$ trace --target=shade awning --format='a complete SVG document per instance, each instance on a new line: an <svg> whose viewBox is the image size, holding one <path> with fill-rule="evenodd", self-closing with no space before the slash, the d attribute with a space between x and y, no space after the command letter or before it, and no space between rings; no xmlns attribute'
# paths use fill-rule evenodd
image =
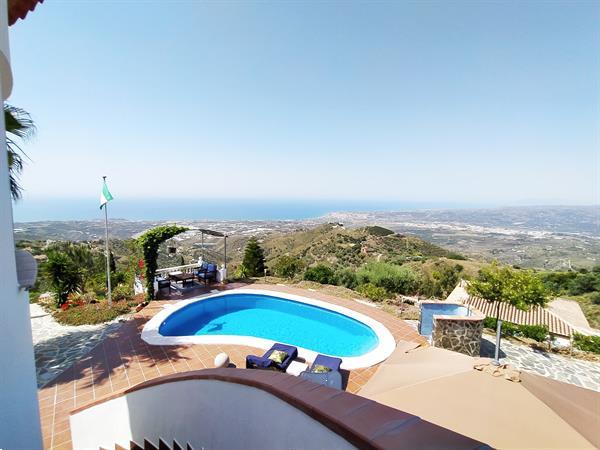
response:
<svg viewBox="0 0 600 450"><path fill-rule="evenodd" d="M600 411L593 405L600 405L600 393L528 373L522 373L522 382L514 382L472 369L483 360L438 348L428 347L407 352L396 352L384 363L358 394L384 404L416 415L435 424L486 443L495 448L596 448L600 443L598 432L600 421Z"/></svg>

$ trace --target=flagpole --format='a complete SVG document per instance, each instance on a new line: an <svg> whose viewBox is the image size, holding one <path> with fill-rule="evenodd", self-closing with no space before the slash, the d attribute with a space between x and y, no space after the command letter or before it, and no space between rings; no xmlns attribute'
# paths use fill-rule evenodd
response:
<svg viewBox="0 0 600 450"><path fill-rule="evenodd" d="M111 288L110 269L110 255L109 251L108 228L108 213L107 215L108 202L104 204L105 218L105 241L106 263L106 273L107 279L108 293L107 298L109 307L112 306ZM106 176L103 176L104 184L106 180Z"/></svg>

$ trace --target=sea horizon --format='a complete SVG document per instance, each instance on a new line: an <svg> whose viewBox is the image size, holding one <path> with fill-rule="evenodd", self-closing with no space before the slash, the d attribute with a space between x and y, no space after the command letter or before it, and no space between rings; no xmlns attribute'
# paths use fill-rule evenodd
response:
<svg viewBox="0 0 600 450"><path fill-rule="evenodd" d="M188 198L126 199L115 198L109 205L109 215L110 219L141 220L297 220L315 219L331 213L344 212L385 212L456 209L479 209L509 207L518 207L563 206L558 203L553 205L529 204L504 204L431 201L427 202L354 200L272 199L233 199L229 198L193 199ZM99 203L94 199L27 199L15 203L13 207L14 222L19 223L46 221L66 221L99 220L104 218L104 214L99 208ZM569 205L574 207L591 205Z"/></svg>
<svg viewBox="0 0 600 450"><path fill-rule="evenodd" d="M465 203L381 201L356 200L268 199L234 199L230 198L194 199L189 198L127 199L115 198L109 205L109 216L113 219L141 220L299 220L317 218L333 212L364 212L433 209L452 209L475 205ZM14 222L86 220L104 219L104 214L99 208L99 204L96 199L44 199L42 200L23 200L15 203L13 207Z"/></svg>

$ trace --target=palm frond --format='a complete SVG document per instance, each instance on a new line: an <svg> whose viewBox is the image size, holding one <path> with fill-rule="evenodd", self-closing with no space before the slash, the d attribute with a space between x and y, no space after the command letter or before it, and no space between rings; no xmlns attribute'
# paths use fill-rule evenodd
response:
<svg viewBox="0 0 600 450"><path fill-rule="evenodd" d="M29 113L23 109L5 103L4 108L5 122L6 132L15 136L23 140L26 140L32 137L36 131L36 127Z"/></svg>
<svg viewBox="0 0 600 450"><path fill-rule="evenodd" d="M22 141L26 141L35 134L36 128L31 116L24 110L8 104L4 104L4 112L6 132L7 155L9 170L9 180L11 193L13 200L17 200L21 198L23 189L19 182L19 178L24 166L24 158L30 159L18 144L15 139L16 138Z"/></svg>

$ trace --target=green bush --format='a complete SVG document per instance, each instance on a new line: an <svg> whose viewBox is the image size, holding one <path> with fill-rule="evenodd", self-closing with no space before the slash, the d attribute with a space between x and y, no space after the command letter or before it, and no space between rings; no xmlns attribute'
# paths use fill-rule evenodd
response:
<svg viewBox="0 0 600 450"><path fill-rule="evenodd" d="M547 340L549 332L547 326L543 325L518 325L510 322L502 321L502 331L501 329L502 336L521 336L536 340L538 342L543 342ZM484 318L484 327L491 329L496 330L497 322L495 318L489 317Z"/></svg>
<svg viewBox="0 0 600 450"><path fill-rule="evenodd" d="M569 293L572 295L580 295L585 293L592 292L600 290L600 278L597 273L579 273L576 278L571 281L569 287Z"/></svg>
<svg viewBox="0 0 600 450"><path fill-rule="evenodd" d="M388 292L404 294L410 294L415 292L419 286L419 276L408 267L399 266L388 263L380 262L369 262L357 272L357 279L359 284L372 284L378 287L384 288Z"/></svg>
<svg viewBox="0 0 600 450"><path fill-rule="evenodd" d="M502 336L514 336L518 334L518 325L509 322L503 321L501 330ZM486 317L484 320L484 327L496 330L497 324L497 319L490 317Z"/></svg>
<svg viewBox="0 0 600 450"><path fill-rule="evenodd" d="M366 283L359 286L358 291L360 293L366 297L374 301L379 302L389 298L389 294L385 288L379 287L374 285L370 283Z"/></svg>
<svg viewBox="0 0 600 450"><path fill-rule="evenodd" d="M111 273L111 281L113 285L115 285L124 284L129 282L134 283L132 282L134 281L129 279L129 275L125 272L121 271L116 271L118 272Z"/></svg>
<svg viewBox="0 0 600 450"><path fill-rule="evenodd" d="M65 253L54 250L47 253L48 258L44 269L51 282L52 290L56 298L56 306L60 307L68 301L69 294L80 292L84 286L84 279L83 274L79 266Z"/></svg>
<svg viewBox="0 0 600 450"><path fill-rule="evenodd" d="M304 274L304 280L317 282L323 284L337 284L334 270L330 267L326 265L322 264L318 264L307 269Z"/></svg>
<svg viewBox="0 0 600 450"><path fill-rule="evenodd" d="M300 259L295 257L284 255L277 259L275 263L272 267L273 271L275 275L284 278L294 278L297 274L301 273L305 266L303 261Z"/></svg>
<svg viewBox="0 0 600 450"><path fill-rule="evenodd" d="M590 297L591 302L595 305L600 305L600 292L595 292L591 294Z"/></svg>
<svg viewBox="0 0 600 450"><path fill-rule="evenodd" d="M587 293L600 291L600 274L597 270L597 265L590 271L582 269L578 271L550 272L543 272L540 276L545 285L549 289L556 295L581 295Z"/></svg>
<svg viewBox="0 0 600 450"><path fill-rule="evenodd" d="M497 324L496 319L491 317L485 317L484 321L483 322L485 328L494 329L495 331Z"/></svg>
<svg viewBox="0 0 600 450"><path fill-rule="evenodd" d="M349 289L355 289L358 284L357 276L355 272L351 269L345 268L347 269L340 269L335 272L335 276L336 284L343 286Z"/></svg>
<svg viewBox="0 0 600 450"><path fill-rule="evenodd" d="M545 286L554 294L557 295L563 294L567 292L570 284L577 276L577 273L573 271L567 271L565 272L544 272L540 274L540 277Z"/></svg>
<svg viewBox="0 0 600 450"><path fill-rule="evenodd" d="M249 277L249 272L245 265L242 262L237 268L235 272L235 278L241 279L245 279Z"/></svg>
<svg viewBox="0 0 600 450"><path fill-rule="evenodd" d="M519 326L515 324L508 322L503 322L502 325L502 334L505 336L517 336L519 333Z"/></svg>
<svg viewBox="0 0 600 450"><path fill-rule="evenodd" d="M592 352L600 355L600 336L586 336L579 333L575 332L573 336L573 346L578 349L585 351Z"/></svg>
<svg viewBox="0 0 600 450"><path fill-rule="evenodd" d="M115 301L126 300L130 299L133 295L133 290L132 286L125 284L118 284L112 291L112 299Z"/></svg>
<svg viewBox="0 0 600 450"><path fill-rule="evenodd" d="M538 342L543 342L548 339L549 331L547 326L543 325L519 325L518 330L519 334L523 336L534 340Z"/></svg>
<svg viewBox="0 0 600 450"><path fill-rule="evenodd" d="M433 282L430 288L431 292L429 294L432 296L446 298L459 282L462 277L462 273L465 268L459 264L450 265L442 262L436 262L435 268L432 272Z"/></svg>

